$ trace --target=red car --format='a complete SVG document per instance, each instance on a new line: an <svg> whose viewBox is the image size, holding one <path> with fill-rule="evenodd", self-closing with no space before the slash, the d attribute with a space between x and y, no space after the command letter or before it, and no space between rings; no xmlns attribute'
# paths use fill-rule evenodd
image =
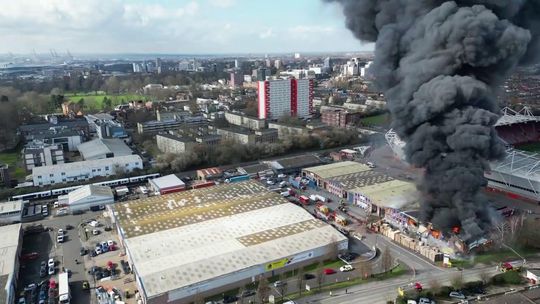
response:
<svg viewBox="0 0 540 304"><path fill-rule="evenodd" d="M424 289L423 288L422 285L418 282L416 282L415 285L415 289L420 292Z"/></svg>
<svg viewBox="0 0 540 304"><path fill-rule="evenodd" d="M26 261L30 260L34 260L38 258L39 256L40 255L36 252L30 252L32 253L27 253L22 255L21 258L21 260Z"/></svg>
<svg viewBox="0 0 540 304"><path fill-rule="evenodd" d="M330 268L327 268L323 270L323 273L326 275L331 275L336 273L336 271L335 270Z"/></svg>

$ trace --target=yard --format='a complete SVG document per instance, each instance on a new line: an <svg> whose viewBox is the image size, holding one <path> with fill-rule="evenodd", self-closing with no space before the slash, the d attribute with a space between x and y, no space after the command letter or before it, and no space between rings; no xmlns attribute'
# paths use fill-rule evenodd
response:
<svg viewBox="0 0 540 304"><path fill-rule="evenodd" d="M362 118L360 121L363 125L370 126L384 126L389 124L390 120L389 114L388 113L384 113L379 115Z"/></svg>
<svg viewBox="0 0 540 304"><path fill-rule="evenodd" d="M135 94L129 94L109 95L104 92L93 92L89 93L71 93L64 95L69 99L74 102L78 102L80 99L84 99L84 103L87 108L91 110L102 110L104 107L103 101L105 97L106 97L112 101L111 104L113 107L120 104L128 102L132 100L147 100L146 96Z"/></svg>
<svg viewBox="0 0 540 304"><path fill-rule="evenodd" d="M0 153L0 163L8 165L11 173L11 178L13 179L14 178L20 180L25 178L26 174L25 170L17 165L21 164L20 163L20 155L19 153L15 151L10 151L12 152L6 152Z"/></svg>

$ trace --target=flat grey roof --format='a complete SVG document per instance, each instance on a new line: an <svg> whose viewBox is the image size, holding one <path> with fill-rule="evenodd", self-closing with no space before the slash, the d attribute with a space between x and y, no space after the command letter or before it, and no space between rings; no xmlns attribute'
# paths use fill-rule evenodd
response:
<svg viewBox="0 0 540 304"><path fill-rule="evenodd" d="M88 142L81 143L77 148L85 160L90 160L102 157L104 155L111 153L116 157L130 155L134 152L120 139L113 138L111 139L95 139Z"/></svg>
<svg viewBox="0 0 540 304"><path fill-rule="evenodd" d="M179 178L174 174L169 175L153 179L149 181L151 184L155 185L155 187L159 189L163 189L172 187L185 186L185 183Z"/></svg>
<svg viewBox="0 0 540 304"><path fill-rule="evenodd" d="M22 200L18 200L16 201L12 201L0 203L0 214L8 213L12 212L21 211L23 206L23 202Z"/></svg>

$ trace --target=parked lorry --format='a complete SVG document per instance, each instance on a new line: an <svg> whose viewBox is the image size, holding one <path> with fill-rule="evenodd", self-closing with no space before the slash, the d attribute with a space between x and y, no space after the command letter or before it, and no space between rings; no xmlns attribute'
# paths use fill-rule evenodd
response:
<svg viewBox="0 0 540 304"><path fill-rule="evenodd" d="M315 202L320 201L324 203L328 202L327 201L327 199L323 196L316 194L311 194L313 195L309 195L311 196L309 197L311 201Z"/></svg>

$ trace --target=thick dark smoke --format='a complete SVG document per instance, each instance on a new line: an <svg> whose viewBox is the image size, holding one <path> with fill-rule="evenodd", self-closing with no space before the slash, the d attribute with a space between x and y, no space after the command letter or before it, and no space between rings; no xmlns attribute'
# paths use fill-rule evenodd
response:
<svg viewBox="0 0 540 304"><path fill-rule="evenodd" d="M493 127L499 116L495 96L497 88L516 65L537 59L539 52L540 18L540 0L468 0L454 1L420 0L327 0L342 4L347 26L361 41L376 42L375 60L372 69L378 86L384 91L393 120L393 128L407 144L405 150L408 161L415 166L425 168L424 178L419 186L425 196L422 208L424 220L430 221L439 229L449 231L455 226L461 227L465 238L480 237L491 224L487 202L480 189L487 184L482 172L489 167L488 161L502 157L505 151L497 137Z"/></svg>

